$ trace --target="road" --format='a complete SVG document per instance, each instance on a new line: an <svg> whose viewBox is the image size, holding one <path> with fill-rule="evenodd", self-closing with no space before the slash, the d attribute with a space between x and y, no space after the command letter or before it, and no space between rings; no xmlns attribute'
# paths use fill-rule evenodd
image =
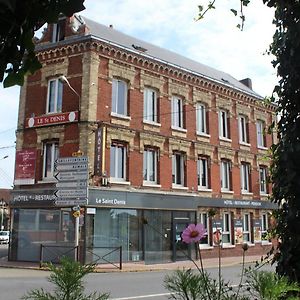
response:
<svg viewBox="0 0 300 300"><path fill-rule="evenodd" d="M172 271L153 271L151 272L134 272L112 273L101 273L89 274L86 278L86 293L95 291L102 292L110 292L110 299L119 300L135 300L139 299L152 300L167 300L169 293L164 287L163 284L164 277ZM51 291L54 287L46 280L50 273L46 271L17 269L10 269L0 268L0 281L1 299L10 300L15 300L19 299L28 291L34 288L41 288ZM222 267L222 274L225 279L230 281L234 284L239 283L239 275L241 271L240 266ZM217 277L218 268L207 269L215 277Z"/></svg>

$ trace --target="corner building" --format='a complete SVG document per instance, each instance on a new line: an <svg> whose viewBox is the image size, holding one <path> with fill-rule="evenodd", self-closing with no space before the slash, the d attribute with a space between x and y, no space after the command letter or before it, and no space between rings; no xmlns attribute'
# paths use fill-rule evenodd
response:
<svg viewBox="0 0 300 300"><path fill-rule="evenodd" d="M275 119L275 106L264 103L262 97L253 91L250 79L237 80L228 74L214 69L169 51L121 33L110 26L105 26L79 16L61 19L57 24L50 24L37 44L37 55L43 66L41 70L27 77L21 90L18 122L15 182L12 205L12 223L13 233L9 253L9 260L36 261L40 259L40 245L63 247L74 244L75 219L72 214L72 205L58 203L56 195L55 163L58 158L69 157L80 150L88 159L88 199L81 212L79 227L80 258L87 262L104 253L106 248L122 246L123 261L143 261L147 263L156 263L184 260L189 256L196 257L194 245L186 245L181 242L180 234L189 223L201 222L207 227L208 236L200 244L204 258L217 256L218 249L214 241L214 234L219 230L222 234L222 256L238 256L242 254L241 245L248 242L250 254L262 254L271 246L266 234L270 223L270 213L273 207L267 199L270 189L267 179L270 162L267 151L277 136L266 134L266 129ZM215 216L209 215L213 209ZM110 255L109 260L117 259Z"/></svg>

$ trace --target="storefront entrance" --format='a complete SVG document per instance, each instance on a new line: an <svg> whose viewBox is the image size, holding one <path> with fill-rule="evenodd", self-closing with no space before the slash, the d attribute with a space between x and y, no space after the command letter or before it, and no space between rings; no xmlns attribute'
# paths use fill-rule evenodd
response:
<svg viewBox="0 0 300 300"><path fill-rule="evenodd" d="M173 227L173 231L175 236L174 238L175 242L173 249L173 261L179 261L186 260L190 259L191 255L191 247L187 244L182 241L181 236L182 233L189 224L189 220L188 218L184 218L179 220L178 219L174 219Z"/></svg>

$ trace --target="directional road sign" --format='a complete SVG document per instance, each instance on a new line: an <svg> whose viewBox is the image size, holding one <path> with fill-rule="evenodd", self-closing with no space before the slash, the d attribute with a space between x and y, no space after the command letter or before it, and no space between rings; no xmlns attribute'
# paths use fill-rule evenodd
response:
<svg viewBox="0 0 300 300"><path fill-rule="evenodd" d="M87 170L78 170L74 171L66 171L57 173L54 177L60 182L66 181L70 181L85 180L87 179Z"/></svg>
<svg viewBox="0 0 300 300"><path fill-rule="evenodd" d="M82 206L86 205L86 200L56 200L55 203L56 206L71 206L78 205Z"/></svg>

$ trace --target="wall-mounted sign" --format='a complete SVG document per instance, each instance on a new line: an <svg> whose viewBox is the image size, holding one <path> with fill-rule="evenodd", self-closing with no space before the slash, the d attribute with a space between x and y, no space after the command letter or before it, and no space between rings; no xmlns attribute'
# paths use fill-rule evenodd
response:
<svg viewBox="0 0 300 300"><path fill-rule="evenodd" d="M61 113L55 114L49 114L41 116L34 117L28 118L26 120L25 127L28 128L36 127L53 125L57 124L66 123L77 122L78 120L78 111L74 111L72 112Z"/></svg>
<svg viewBox="0 0 300 300"><path fill-rule="evenodd" d="M14 185L25 185L34 184L35 180L35 171L36 153L36 149L24 149L16 151L16 155L15 172Z"/></svg>

